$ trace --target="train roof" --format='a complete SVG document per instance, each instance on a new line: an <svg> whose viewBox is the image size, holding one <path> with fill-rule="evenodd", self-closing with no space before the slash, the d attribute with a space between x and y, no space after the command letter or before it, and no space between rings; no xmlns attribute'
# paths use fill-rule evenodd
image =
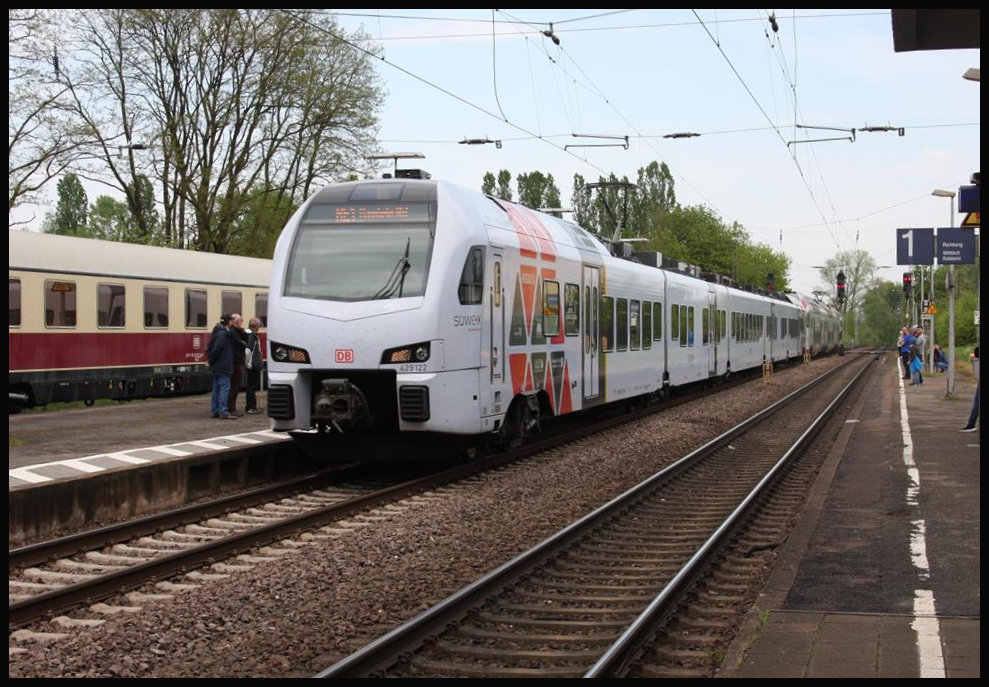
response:
<svg viewBox="0 0 989 687"><path fill-rule="evenodd" d="M185 282L224 284L267 288L270 279L271 261L265 259L226 255L119 242L24 231L9 230L9 269L41 272Z"/></svg>

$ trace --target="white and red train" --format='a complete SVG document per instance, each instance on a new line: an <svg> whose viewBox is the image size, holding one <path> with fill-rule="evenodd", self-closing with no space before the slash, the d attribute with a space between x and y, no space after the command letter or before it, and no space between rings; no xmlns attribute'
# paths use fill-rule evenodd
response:
<svg viewBox="0 0 989 687"><path fill-rule="evenodd" d="M209 391L212 378L206 367L205 352L211 330L223 312L239 312L246 318L257 316L265 325L271 261L140 245L9 230L9 411L55 402L84 401L90 404L97 399L129 399Z"/></svg>
<svg viewBox="0 0 989 687"><path fill-rule="evenodd" d="M292 432L311 453L327 453L337 433L415 432L460 435L471 440L523 437L547 418L726 376L730 373L811 353L825 353L840 346L840 317L833 309L801 296L759 294L665 268L656 254L639 255L636 261L613 256L607 243L573 223L443 182L403 178L331 184L310 198L291 218L278 241L273 262L269 308L269 413L275 430Z"/></svg>

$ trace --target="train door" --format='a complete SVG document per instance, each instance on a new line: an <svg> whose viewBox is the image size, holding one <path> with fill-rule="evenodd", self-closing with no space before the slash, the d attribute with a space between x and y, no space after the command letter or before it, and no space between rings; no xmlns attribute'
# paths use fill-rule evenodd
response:
<svg viewBox="0 0 989 687"><path fill-rule="evenodd" d="M595 267L583 266L583 285L584 311L582 337L583 346L582 357L582 370L583 396L585 400L598 398L600 391L600 361L599 330L600 270Z"/></svg>
<svg viewBox="0 0 989 687"><path fill-rule="evenodd" d="M713 377L717 375L718 352L718 347L715 342L717 338L715 335L717 325L716 320L717 302L716 293L713 287L710 287L708 294L708 305L704 312L703 335L703 341L707 348L708 352L708 369L709 377Z"/></svg>
<svg viewBox="0 0 989 687"><path fill-rule="evenodd" d="M484 318L485 326L482 332L482 364L487 359L486 370L482 368L480 378L482 389L488 388L483 397L484 415L503 413L512 396L504 397L506 357L504 334L505 300L503 281L504 262L502 253L495 251L488 251L485 279L487 288L487 297Z"/></svg>

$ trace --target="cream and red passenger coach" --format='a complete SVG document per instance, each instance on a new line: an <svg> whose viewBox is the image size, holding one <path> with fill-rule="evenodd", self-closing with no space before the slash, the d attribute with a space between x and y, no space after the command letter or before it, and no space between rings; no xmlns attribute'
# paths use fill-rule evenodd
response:
<svg viewBox="0 0 989 687"><path fill-rule="evenodd" d="M135 398L209 391L211 379L205 363L206 346L212 329L222 312L240 312L246 319L256 315L266 324L271 261L149 246L9 230L9 385L10 411L53 402Z"/></svg>
<svg viewBox="0 0 989 687"><path fill-rule="evenodd" d="M292 431L309 452L326 454L335 434L388 431L515 437L536 429L542 419L725 376L732 372L802 355L810 309L781 296L754 293L664 268L658 254L642 254L635 260L614 257L605 241L572 223L443 182L403 178L332 184L309 199L286 225L275 250L270 295L269 413L275 430ZM824 320L817 330L820 353L838 346L837 314L820 308L811 314Z"/></svg>

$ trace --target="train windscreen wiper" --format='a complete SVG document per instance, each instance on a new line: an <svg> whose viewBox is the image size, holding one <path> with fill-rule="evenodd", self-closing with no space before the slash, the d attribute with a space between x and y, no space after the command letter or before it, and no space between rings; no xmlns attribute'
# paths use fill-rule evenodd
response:
<svg viewBox="0 0 989 687"><path fill-rule="evenodd" d="M404 287L404 282L406 274L411 267L411 263L409 259L411 237L408 236L404 254L398 261L392 271L386 283L371 299L387 299L396 294L401 298Z"/></svg>

